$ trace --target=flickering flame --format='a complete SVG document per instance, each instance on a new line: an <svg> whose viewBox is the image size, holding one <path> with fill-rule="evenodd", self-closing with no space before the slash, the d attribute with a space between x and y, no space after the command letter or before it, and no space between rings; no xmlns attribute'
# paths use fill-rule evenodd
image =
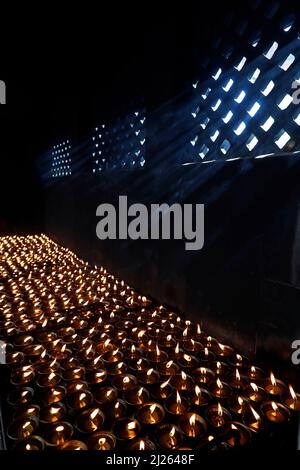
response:
<svg viewBox="0 0 300 470"><path fill-rule="evenodd" d="M86 394L85 393L81 393L79 397L79 400L83 400L86 396Z"/></svg>
<svg viewBox="0 0 300 470"><path fill-rule="evenodd" d="M272 371L270 374L270 379L273 386L276 386L276 382L277 383L273 373Z"/></svg>
<svg viewBox="0 0 300 470"><path fill-rule="evenodd" d="M221 369L222 365L221 367L221 362L217 361L217 369Z"/></svg>
<svg viewBox="0 0 300 470"><path fill-rule="evenodd" d="M293 400L296 400L297 398L297 396L292 386L290 384L289 387L290 394Z"/></svg>
<svg viewBox="0 0 300 470"><path fill-rule="evenodd" d="M187 378L187 376L184 371L181 371L181 377L183 378L181 379L185 381Z"/></svg>
<svg viewBox="0 0 300 470"><path fill-rule="evenodd" d="M205 356L208 356L209 355L209 351L207 347L205 347L204 352Z"/></svg>
<svg viewBox="0 0 300 470"><path fill-rule="evenodd" d="M113 351L112 352L113 357L114 356L118 354L119 350L118 348L116 349Z"/></svg>
<svg viewBox="0 0 300 470"><path fill-rule="evenodd" d="M239 396L238 397L238 402L240 406L242 406L244 402L243 398Z"/></svg>
<svg viewBox="0 0 300 470"><path fill-rule="evenodd" d="M154 405L151 405L149 409L151 414L153 414L155 412L156 408L156 404L152 404Z"/></svg>
<svg viewBox="0 0 300 470"><path fill-rule="evenodd" d="M116 408L114 409L118 409L120 406L120 402L116 402L114 407Z"/></svg>
<svg viewBox="0 0 300 470"><path fill-rule="evenodd" d="M139 450L145 450L145 443L142 439L139 444Z"/></svg>
<svg viewBox="0 0 300 470"><path fill-rule="evenodd" d="M169 343L172 339L172 335L167 335L167 340Z"/></svg>
<svg viewBox="0 0 300 470"><path fill-rule="evenodd" d="M256 370L255 366L251 366L251 373L255 373L256 371Z"/></svg>
<svg viewBox="0 0 300 470"><path fill-rule="evenodd" d="M222 417L223 413L223 410L221 405L219 401L217 407L218 413L218 417Z"/></svg>
<svg viewBox="0 0 300 470"><path fill-rule="evenodd" d="M176 391L176 401L177 405L180 405L182 401L181 398L181 397L178 391Z"/></svg>
<svg viewBox="0 0 300 470"><path fill-rule="evenodd" d="M170 377L169 379L160 385L161 390L162 389L166 387L169 383L171 379Z"/></svg>
<svg viewBox="0 0 300 470"><path fill-rule="evenodd" d="M173 362L172 360L168 362L167 361L166 368L168 369L172 366Z"/></svg>
<svg viewBox="0 0 300 470"><path fill-rule="evenodd" d="M130 378L127 376L126 375L123 379L123 383L125 384L130 382Z"/></svg>
<svg viewBox="0 0 300 470"><path fill-rule="evenodd" d="M224 345L220 343L219 342L219 347L223 352L225 348L225 345Z"/></svg>
<svg viewBox="0 0 300 470"><path fill-rule="evenodd" d="M193 426L194 428L196 421L196 416L195 414L191 414L193 415L189 418L189 422L190 426Z"/></svg>
<svg viewBox="0 0 300 470"><path fill-rule="evenodd" d="M191 362L192 359L190 355L184 354L184 358L187 362Z"/></svg>
<svg viewBox="0 0 300 470"><path fill-rule="evenodd" d="M186 327L183 332L182 335L184 337L186 337L188 334L188 327Z"/></svg>
<svg viewBox="0 0 300 470"><path fill-rule="evenodd" d="M233 424L231 424L231 429L235 430L239 429Z"/></svg>
<svg viewBox="0 0 300 470"><path fill-rule="evenodd" d="M276 403L274 402L271 403L272 409L276 412L278 409L278 407Z"/></svg>
<svg viewBox="0 0 300 470"><path fill-rule="evenodd" d="M242 362L242 356L240 354L236 354L236 359L240 362Z"/></svg>
<svg viewBox="0 0 300 470"><path fill-rule="evenodd" d="M240 382L240 378L241 380L240 375L238 368L237 370L236 368L235 377L236 375L236 379L239 383Z"/></svg>
<svg viewBox="0 0 300 470"><path fill-rule="evenodd" d="M159 348L157 344L156 345L156 355L159 356L160 356L161 353Z"/></svg>
<svg viewBox="0 0 300 470"><path fill-rule="evenodd" d="M223 388L223 385L220 379L218 378L216 381L218 388L221 389Z"/></svg>
<svg viewBox="0 0 300 470"><path fill-rule="evenodd" d="M56 426L55 430L58 432L60 432L64 431L64 426L60 425Z"/></svg>
<svg viewBox="0 0 300 470"><path fill-rule="evenodd" d="M53 372L52 371L49 375L48 379L49 379L50 382L55 376L55 373Z"/></svg>
<svg viewBox="0 0 300 470"><path fill-rule="evenodd" d="M105 339L104 346L106 349L107 347L110 343L111 339L109 337L106 341Z"/></svg>
<svg viewBox="0 0 300 470"><path fill-rule="evenodd" d="M197 323L197 334L200 335L201 333L201 327L199 323Z"/></svg>
<svg viewBox="0 0 300 470"><path fill-rule="evenodd" d="M142 397L141 396L143 392L143 388L141 387L138 391L137 393L138 397Z"/></svg>
<svg viewBox="0 0 300 470"><path fill-rule="evenodd" d="M91 415L90 413L90 418L93 419L97 416L98 412L98 409L94 409L96 410L92 411Z"/></svg>
<svg viewBox="0 0 300 470"><path fill-rule="evenodd" d="M258 392L258 387L255 383L251 382L250 385L254 392Z"/></svg>
<svg viewBox="0 0 300 470"><path fill-rule="evenodd" d="M145 330L140 330L137 336L138 336L139 339L141 339L145 333L147 331Z"/></svg>
<svg viewBox="0 0 300 470"><path fill-rule="evenodd" d="M170 432L170 437L174 437L176 430L174 426L173 426Z"/></svg>
<svg viewBox="0 0 300 470"><path fill-rule="evenodd" d="M131 349L131 353L134 353L136 350L135 346L136 345L132 344Z"/></svg>
<svg viewBox="0 0 300 470"><path fill-rule="evenodd" d="M149 376L153 373L154 369L152 368L147 371L147 376Z"/></svg>
<svg viewBox="0 0 300 470"><path fill-rule="evenodd" d="M201 397L201 390L199 386L197 384L195 387L195 393L198 398Z"/></svg>
<svg viewBox="0 0 300 470"><path fill-rule="evenodd" d="M175 354L179 354L180 349L179 344L178 342L175 348Z"/></svg>
<svg viewBox="0 0 300 470"><path fill-rule="evenodd" d="M128 430L130 430L135 429L136 425L135 422L129 422L127 425Z"/></svg>
<svg viewBox="0 0 300 470"><path fill-rule="evenodd" d="M253 415L256 421L260 421L261 420L260 416L252 406L250 404L250 408Z"/></svg>
<svg viewBox="0 0 300 470"><path fill-rule="evenodd" d="M202 375L206 375L207 373L207 369L204 367L200 367L200 372Z"/></svg>
<svg viewBox="0 0 300 470"><path fill-rule="evenodd" d="M108 390L106 396L109 397L113 392L113 390Z"/></svg>

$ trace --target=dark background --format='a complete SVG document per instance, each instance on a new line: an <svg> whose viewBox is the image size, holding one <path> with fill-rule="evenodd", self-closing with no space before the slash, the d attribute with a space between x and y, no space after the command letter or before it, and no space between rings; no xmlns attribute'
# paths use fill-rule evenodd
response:
<svg viewBox="0 0 300 470"><path fill-rule="evenodd" d="M86 171L78 178L63 179L45 187L40 177L38 161L53 145L66 138L76 142L98 122L119 117L143 97L143 101L155 121L155 110L177 96L196 76L201 79L202 70L198 61L216 35L221 34L224 16L232 7L239 15L247 14L251 2L227 2L190 3L178 6L171 4L163 10L160 4L133 5L124 7L114 4L108 9L79 11L76 19L64 16L54 6L47 21L38 22L32 32L26 23L18 32L18 42L11 36L6 38L6 53L2 61L1 77L7 84L7 105L0 107L0 150L1 160L0 183L0 233L24 233L44 231L93 262L102 262L114 272L145 292L202 321L210 331L239 346L246 352L290 365L291 341L299 337L299 264L298 219L300 167L290 155L270 161L245 161L228 164L218 163L209 169L202 166L183 167L170 160L156 160L155 145L147 149L152 160L144 172L108 173L95 181ZM95 208L102 202L115 202L118 194L127 194L132 201L147 202L171 201L200 202L206 204L206 244L201 252L188 254L178 242L99 242L95 235Z"/></svg>

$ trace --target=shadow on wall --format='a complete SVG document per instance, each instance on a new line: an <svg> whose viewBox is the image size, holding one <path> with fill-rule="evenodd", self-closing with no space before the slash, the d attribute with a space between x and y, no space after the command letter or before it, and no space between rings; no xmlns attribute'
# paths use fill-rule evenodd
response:
<svg viewBox="0 0 300 470"><path fill-rule="evenodd" d="M58 242L67 246L92 263L100 263L141 291L184 312L190 317L201 322L212 335L217 335L252 355L266 350L285 360L289 359L291 342L300 334L300 327L297 323L298 296L284 296L281 286L283 282L293 292L300 277L294 273L299 264L299 241L295 237L298 218L299 195L296 184L299 180L300 164L295 155L257 160L240 160L235 162L170 166L156 165L135 171L106 172L99 176L84 174L79 178L71 177L55 181L45 190L46 210L46 232ZM99 241L96 236L96 207L105 201L117 205L119 195L128 195L128 204L139 202L146 204L157 203L205 203L205 244L202 250L193 252L184 250L184 241L164 240L115 240Z"/></svg>

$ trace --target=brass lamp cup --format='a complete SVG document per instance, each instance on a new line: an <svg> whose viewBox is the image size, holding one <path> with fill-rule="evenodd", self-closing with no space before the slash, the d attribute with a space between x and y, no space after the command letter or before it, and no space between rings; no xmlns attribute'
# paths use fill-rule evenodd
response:
<svg viewBox="0 0 300 470"><path fill-rule="evenodd" d="M68 369L67 369L62 372L62 377L64 381L68 381L79 380L83 379L85 375L85 369L82 367L78 367L80 366Z"/></svg>
<svg viewBox="0 0 300 470"><path fill-rule="evenodd" d="M50 388L46 388L42 390L41 397L41 401L46 405L50 405L53 403L59 402L64 399L66 395L66 388L60 385L56 385L56 386Z"/></svg>
<svg viewBox="0 0 300 470"><path fill-rule="evenodd" d="M63 444L57 447L57 450L60 451L86 451L88 450L86 445L84 442L77 440L68 440Z"/></svg>
<svg viewBox="0 0 300 470"><path fill-rule="evenodd" d="M92 433L98 431L102 429L104 423L105 417L102 411L98 408L89 408L78 415L76 421L76 426L80 433Z"/></svg>
<svg viewBox="0 0 300 470"><path fill-rule="evenodd" d="M135 419L131 418L121 418L114 423L113 428L113 432L117 439L121 441L129 441L137 437L141 430L141 426L139 422Z"/></svg>
<svg viewBox="0 0 300 470"><path fill-rule="evenodd" d="M71 393L71 394L67 396L67 403L70 409L74 411L76 411L81 410L91 405L93 401L93 397L92 393L88 390L81 390L79 391L75 391Z"/></svg>
<svg viewBox="0 0 300 470"><path fill-rule="evenodd" d="M170 424L163 424L159 425L156 431L156 440L159 447L163 449L173 450L177 449L182 446L183 440L183 434L181 430L177 426L173 426Z"/></svg>
<svg viewBox="0 0 300 470"><path fill-rule="evenodd" d="M143 358L139 358L135 359L129 361L129 369L136 373L143 370L148 369L150 364L148 360L147 359L142 357Z"/></svg>
<svg viewBox="0 0 300 470"><path fill-rule="evenodd" d="M147 427L151 428L157 425L162 422L165 416L165 412L163 407L158 403L154 402L147 402L149 403L145 403L142 407L140 407L137 413L137 418L139 422L147 428Z"/></svg>
<svg viewBox="0 0 300 470"><path fill-rule="evenodd" d="M34 391L32 388L28 387L18 387L10 392L8 395L7 400L8 403L13 406L21 405L29 403L32 399L34 395Z"/></svg>
<svg viewBox="0 0 300 470"><path fill-rule="evenodd" d="M146 388L138 386L136 386L133 388L125 391L124 394L124 399L126 403L130 406L132 406L139 407L143 405L148 401L150 396L149 392Z"/></svg>
<svg viewBox="0 0 300 470"><path fill-rule="evenodd" d="M197 384L205 385L209 385L215 378L215 373L210 369L206 367L199 367L194 370L192 375L194 379Z"/></svg>
<svg viewBox="0 0 300 470"><path fill-rule="evenodd" d="M180 416L178 423L179 427L183 433L186 439L194 441L198 440L206 434L207 430L207 425L205 421L202 417L197 414L191 412Z"/></svg>
<svg viewBox="0 0 300 470"><path fill-rule="evenodd" d="M31 382L32 382L35 377L35 372L33 367L29 365L25 365L14 369L12 371L10 380L11 384L16 385L25 385Z"/></svg>
<svg viewBox="0 0 300 470"><path fill-rule="evenodd" d="M126 416L128 412L128 408L127 404L124 400L120 399L117 399L116 401L109 404L105 407L105 413L106 417L110 422L114 422L118 419L122 418Z"/></svg>
<svg viewBox="0 0 300 470"><path fill-rule="evenodd" d="M101 432L96 432L89 437L87 441L87 445L89 450L107 451L114 450L116 446L116 438L113 433L106 431L99 431Z"/></svg>
<svg viewBox="0 0 300 470"><path fill-rule="evenodd" d="M68 394L72 394L73 392L80 391L84 391L89 389L89 386L87 382L82 380L74 380L76 381L71 381L66 384L67 395Z"/></svg>
<svg viewBox="0 0 300 470"><path fill-rule="evenodd" d="M64 404L60 402L56 402L49 405L45 407L40 410L40 422L43 423L54 423L62 420L64 417L66 413L66 408Z"/></svg>
<svg viewBox="0 0 300 470"><path fill-rule="evenodd" d="M136 386L138 382L136 377L130 374L121 374L115 377L114 377L112 381L112 385L118 390L124 392L133 388L136 387Z"/></svg>
<svg viewBox="0 0 300 470"><path fill-rule="evenodd" d="M68 422L64 422L62 421L49 425L45 431L43 436L46 443L49 447L56 447L62 445L67 441L70 440L73 434L73 426Z"/></svg>
<svg viewBox="0 0 300 470"><path fill-rule="evenodd" d="M36 404L29 404L25 405L22 405L18 407L17 408L13 415L13 420L16 420L20 418L29 417L33 416L39 418L40 410L40 406Z"/></svg>
<svg viewBox="0 0 300 470"><path fill-rule="evenodd" d="M7 433L8 437L13 440L17 440L26 438L34 434L38 428L38 419L35 417L23 417L25 418L20 418L14 421L8 426Z"/></svg>
<svg viewBox="0 0 300 470"><path fill-rule="evenodd" d="M28 437L21 440L17 441L13 448L13 450L18 451L44 451L45 449L45 441L40 436L32 435Z"/></svg>
<svg viewBox="0 0 300 470"><path fill-rule="evenodd" d="M116 388L108 386L105 386L95 390L94 395L95 402L100 405L108 405L116 401L116 400L118 396L118 392Z"/></svg>

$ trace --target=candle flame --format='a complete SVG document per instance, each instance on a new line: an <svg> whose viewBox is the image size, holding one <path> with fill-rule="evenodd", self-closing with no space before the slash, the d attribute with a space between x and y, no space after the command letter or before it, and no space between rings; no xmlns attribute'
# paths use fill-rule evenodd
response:
<svg viewBox="0 0 300 470"><path fill-rule="evenodd" d="M239 396L238 397L238 402L240 406L242 406L244 402L243 398Z"/></svg>
<svg viewBox="0 0 300 470"><path fill-rule="evenodd" d="M236 379L239 383L240 382L240 378L241 380L240 375L238 368L237 370L236 368L235 377L236 375Z"/></svg>
<svg viewBox="0 0 300 470"><path fill-rule="evenodd" d="M149 409L151 414L153 414L155 411L157 406L158 405L155 404L151 405Z"/></svg>
<svg viewBox="0 0 300 470"><path fill-rule="evenodd" d="M195 426L196 420L196 414L191 414L193 415L189 418L189 422L190 426Z"/></svg>
<svg viewBox="0 0 300 470"><path fill-rule="evenodd" d="M118 409L120 407L120 403L118 400L115 404L115 409Z"/></svg>
<svg viewBox="0 0 300 470"><path fill-rule="evenodd" d="M251 382L250 385L254 392L258 392L258 387L255 383Z"/></svg>
<svg viewBox="0 0 300 470"><path fill-rule="evenodd" d="M167 361L166 368L168 369L172 366L173 362L171 359L168 363Z"/></svg>
<svg viewBox="0 0 300 470"><path fill-rule="evenodd" d="M201 327L199 323L197 323L197 334L200 335L201 333Z"/></svg>
<svg viewBox="0 0 300 470"><path fill-rule="evenodd" d="M154 369L152 368L147 371L147 376L149 376L153 373Z"/></svg>
<svg viewBox="0 0 300 470"><path fill-rule="evenodd" d="M203 367L200 367L200 372L202 375L206 375L207 373L207 368Z"/></svg>
<svg viewBox="0 0 300 470"><path fill-rule="evenodd" d="M225 345L224 345L220 343L219 342L219 347L223 352L225 348Z"/></svg>
<svg viewBox="0 0 300 470"><path fill-rule="evenodd" d="M52 371L49 375L48 379L49 379L50 382L55 376L55 373L53 372Z"/></svg>
<svg viewBox="0 0 300 470"><path fill-rule="evenodd" d="M216 381L218 388L221 389L223 388L223 385L220 379L218 378Z"/></svg>
<svg viewBox="0 0 300 470"><path fill-rule="evenodd" d="M167 387L171 379L170 377L169 379L160 385L161 390L162 389L166 387L166 385Z"/></svg>
<svg viewBox="0 0 300 470"><path fill-rule="evenodd" d="M58 432L60 432L64 431L64 426L60 425L56 426L55 430Z"/></svg>
<svg viewBox="0 0 300 470"><path fill-rule="evenodd" d="M79 400L83 400L86 396L86 392L85 394L84 392L79 395Z"/></svg>
<svg viewBox="0 0 300 470"><path fill-rule="evenodd" d="M272 371L270 374L270 379L273 386L276 386L276 382L277 383L274 375Z"/></svg>
<svg viewBox="0 0 300 470"><path fill-rule="evenodd" d="M182 400L181 401L181 397L178 391L176 391L176 402L178 405L181 404Z"/></svg>
<svg viewBox="0 0 300 470"><path fill-rule="evenodd" d="M251 372L254 373L256 372L256 370L255 366L251 366Z"/></svg>
<svg viewBox="0 0 300 470"><path fill-rule="evenodd" d="M143 392L143 388L141 387L138 391L137 393L138 397L142 397L141 396Z"/></svg>
<svg viewBox="0 0 300 470"><path fill-rule="evenodd" d="M136 423L134 422L129 422L127 425L128 430L130 430L135 429L136 425Z"/></svg>
<svg viewBox="0 0 300 470"><path fill-rule="evenodd" d="M156 355L159 356L160 356L161 353L159 348L157 344L156 345Z"/></svg>
<svg viewBox="0 0 300 470"><path fill-rule="evenodd" d="M186 327L183 332L182 335L184 337L186 337L188 334L188 327Z"/></svg>
<svg viewBox="0 0 300 470"><path fill-rule="evenodd" d="M137 336L138 336L139 339L141 339L146 332L146 330L140 330Z"/></svg>
<svg viewBox="0 0 300 470"><path fill-rule="evenodd" d="M209 355L209 351L207 347L205 347L204 352L205 356L208 356Z"/></svg>
<svg viewBox="0 0 300 470"><path fill-rule="evenodd" d="M236 359L240 362L242 362L242 356L240 354L236 354Z"/></svg>
<svg viewBox="0 0 300 470"><path fill-rule="evenodd" d="M187 378L187 376L184 371L181 371L181 377L183 378L181 379L185 381Z"/></svg>
<svg viewBox="0 0 300 470"><path fill-rule="evenodd" d="M289 387L290 394L293 400L296 400L297 398L297 396L292 386L290 384Z"/></svg>
<svg viewBox="0 0 300 470"><path fill-rule="evenodd" d="M145 450L145 443L142 439L139 444L139 450Z"/></svg>
<svg viewBox="0 0 300 470"><path fill-rule="evenodd" d="M99 411L96 407L95 411L94 409L90 415L90 418L93 419L96 417Z"/></svg>
<svg viewBox="0 0 300 470"><path fill-rule="evenodd" d="M171 335L167 335L167 340L169 343L172 339L172 335L170 334Z"/></svg>
<svg viewBox="0 0 300 470"><path fill-rule="evenodd" d="M221 405L219 401L217 407L218 413L218 417L222 417L223 413L223 410Z"/></svg>
<svg viewBox="0 0 300 470"><path fill-rule="evenodd" d="M201 397L201 389L197 384L195 387L195 393L198 398Z"/></svg>
<svg viewBox="0 0 300 470"><path fill-rule="evenodd" d="M272 409L276 412L278 409L278 407L276 403L274 402L271 403Z"/></svg>
<svg viewBox="0 0 300 470"><path fill-rule="evenodd" d="M174 437L176 430L175 426L173 426L169 434L170 434L170 437Z"/></svg>
<svg viewBox="0 0 300 470"><path fill-rule="evenodd" d="M187 362L191 362L192 359L190 355L184 354L184 358Z"/></svg>
<svg viewBox="0 0 300 470"><path fill-rule="evenodd" d="M134 353L136 350L135 346L136 345L132 344L131 349L131 353Z"/></svg>
<svg viewBox="0 0 300 470"><path fill-rule="evenodd" d="M177 342L177 344L175 348L175 354L179 354L180 349L179 344L179 342Z"/></svg>
<svg viewBox="0 0 300 470"><path fill-rule="evenodd" d="M125 384L130 382L130 377L126 376L123 378L123 383Z"/></svg>
<svg viewBox="0 0 300 470"><path fill-rule="evenodd" d="M252 406L250 404L250 408L253 415L256 421L260 421L261 420L260 416Z"/></svg>
<svg viewBox="0 0 300 470"><path fill-rule="evenodd" d="M217 369L221 369L222 365L221 367L221 362L217 361Z"/></svg>

